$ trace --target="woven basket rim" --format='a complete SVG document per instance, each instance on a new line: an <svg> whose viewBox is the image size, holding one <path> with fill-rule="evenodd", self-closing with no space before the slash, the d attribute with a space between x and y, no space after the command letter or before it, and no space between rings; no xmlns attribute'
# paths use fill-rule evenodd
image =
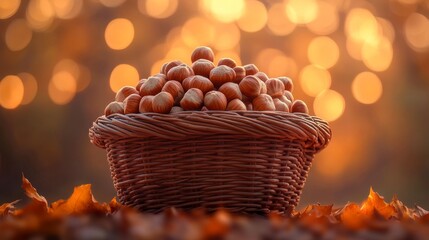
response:
<svg viewBox="0 0 429 240"><path fill-rule="evenodd" d="M168 140L181 140L189 138L201 137L209 135L220 135L224 134L235 135L242 135L257 138L284 138L292 141L296 140L305 142L306 147L318 152L327 146L331 138L331 130L327 122L316 116L312 116L302 113L292 113L273 111L185 111L183 112L165 114L151 113L121 114L114 114L107 117L103 115L97 118L93 125L89 130L89 137L91 142L97 146L102 148L106 148L108 143L115 140L139 138L149 138L153 137Z"/></svg>

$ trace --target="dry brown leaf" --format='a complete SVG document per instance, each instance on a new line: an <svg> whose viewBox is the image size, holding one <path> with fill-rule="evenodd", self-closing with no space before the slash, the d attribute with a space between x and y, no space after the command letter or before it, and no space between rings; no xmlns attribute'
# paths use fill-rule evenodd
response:
<svg viewBox="0 0 429 240"><path fill-rule="evenodd" d="M0 216L5 216L10 214L14 212L15 207L14 205L18 202L20 201L18 200L8 203L5 203L1 205L0 206Z"/></svg>
<svg viewBox="0 0 429 240"><path fill-rule="evenodd" d="M385 202L383 197L382 197L372 189L372 187L371 186L370 191L370 192L367 199L364 202L361 207L361 212L366 215L373 217L375 213L381 216L385 219L389 219L393 217L397 217L397 215L394 207L390 205Z"/></svg>
<svg viewBox="0 0 429 240"><path fill-rule="evenodd" d="M30 213L35 214L46 214L50 212L50 209L47 202L46 198L38 194L37 190L33 187L29 180L23 175L22 176L22 188L27 196L31 199L31 202L22 209L16 211L16 215L21 215Z"/></svg>
<svg viewBox="0 0 429 240"><path fill-rule="evenodd" d="M344 207L340 212L340 218L344 225L352 229L359 229L361 228L365 225L368 218L368 215L364 214L361 210L361 207L355 203L349 203L344 206Z"/></svg>

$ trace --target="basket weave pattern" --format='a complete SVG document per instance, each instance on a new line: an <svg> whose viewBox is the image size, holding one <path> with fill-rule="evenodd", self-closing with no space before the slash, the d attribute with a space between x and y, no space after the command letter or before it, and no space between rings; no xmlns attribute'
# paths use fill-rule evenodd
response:
<svg viewBox="0 0 429 240"><path fill-rule="evenodd" d="M137 208L142 211L155 213L172 206L186 210L202 207L211 212L221 207L233 212L264 214L273 211L288 213L297 205L314 155L328 144L331 137L331 131L327 123L320 119L306 114L246 111L240 112L217 111L207 112L184 112L172 114L159 114L153 113L104 116L97 118L89 132L91 142L98 146L106 149L112 177L120 203Z"/></svg>

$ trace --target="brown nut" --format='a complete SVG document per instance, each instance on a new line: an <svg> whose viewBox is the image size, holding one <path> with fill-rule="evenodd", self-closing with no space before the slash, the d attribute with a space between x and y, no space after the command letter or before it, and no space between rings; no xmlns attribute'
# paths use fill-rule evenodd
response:
<svg viewBox="0 0 429 240"><path fill-rule="evenodd" d="M265 83L267 88L267 95L268 93L271 97L276 98L280 97L284 95L285 89L283 82L276 78L270 78L272 79L268 79Z"/></svg>
<svg viewBox="0 0 429 240"><path fill-rule="evenodd" d="M257 111L275 111L276 109L273 100L271 96L267 94L262 94L258 96L252 101L253 107L253 109Z"/></svg>
<svg viewBox="0 0 429 240"><path fill-rule="evenodd" d="M161 91L163 92L167 92L171 94L174 100L175 105L176 104L179 104L185 92L183 87L181 83L177 81L173 80L169 80L171 81L166 82Z"/></svg>
<svg viewBox="0 0 429 240"><path fill-rule="evenodd" d="M153 112L158 113L169 113L171 110L174 104L174 99L172 95L170 93L166 92L161 92L159 93L153 97L152 104L152 106Z"/></svg>
<svg viewBox="0 0 429 240"><path fill-rule="evenodd" d="M178 106L173 106L171 110L170 109L170 113L174 113L183 112L184 110L182 107Z"/></svg>
<svg viewBox="0 0 429 240"><path fill-rule="evenodd" d="M261 82L264 83L255 76L251 75L249 76L247 76L244 78L242 80L239 84L239 87L242 94L251 99L252 99L258 96L261 92L262 85Z"/></svg>
<svg viewBox="0 0 429 240"><path fill-rule="evenodd" d="M143 96L140 101L139 106L139 112L142 113L149 112L153 112L152 104L154 96L150 95L146 95L148 96Z"/></svg>
<svg viewBox="0 0 429 240"><path fill-rule="evenodd" d="M157 77L162 78L165 80L167 80L166 77L166 75L162 73L158 73L154 75L153 76L153 77Z"/></svg>
<svg viewBox="0 0 429 240"><path fill-rule="evenodd" d="M140 92L139 92L142 97L144 96L151 95L155 95L161 91L166 81L164 79L156 77L149 77L143 84L140 88Z"/></svg>
<svg viewBox="0 0 429 240"><path fill-rule="evenodd" d="M191 76L187 78L185 78L182 82L182 87L183 87L185 92L190 89L190 83L193 79L196 76Z"/></svg>
<svg viewBox="0 0 429 240"><path fill-rule="evenodd" d="M183 65L176 66L170 69L167 74L167 80L175 80L181 82L186 78L190 76L193 76L194 74L193 70L188 66L183 64Z"/></svg>
<svg viewBox="0 0 429 240"><path fill-rule="evenodd" d="M194 72L195 75L200 75L209 78L210 74L210 71L216 66L211 61L204 59L198 59L198 60L192 63L192 68Z"/></svg>
<svg viewBox="0 0 429 240"><path fill-rule="evenodd" d="M301 113L305 113L308 114L309 112L307 105L301 100L295 100L293 103L291 108L291 112L295 113L297 112Z"/></svg>
<svg viewBox="0 0 429 240"><path fill-rule="evenodd" d="M233 59L229 58L221 58L218 63L218 66L225 65L231 68L232 68L236 67L236 63Z"/></svg>
<svg viewBox="0 0 429 240"><path fill-rule="evenodd" d="M246 105L239 99L234 99L230 101L227 105L227 106L226 110L230 111L243 110L247 110Z"/></svg>
<svg viewBox="0 0 429 240"><path fill-rule="evenodd" d="M260 89L260 94L267 94L267 87L265 83L261 80L260 79L261 91Z"/></svg>
<svg viewBox="0 0 429 240"><path fill-rule="evenodd" d="M193 52L191 56L191 61L194 62L198 60L199 59L206 59L212 62L213 62L214 58L214 54L211 48L204 46L199 46L201 47L197 47Z"/></svg>
<svg viewBox="0 0 429 240"><path fill-rule="evenodd" d="M276 98L274 99L273 100L275 107L276 111L289 112L289 108L287 104L281 101L280 99Z"/></svg>
<svg viewBox="0 0 429 240"><path fill-rule="evenodd" d="M135 88L139 93L140 91L140 89L142 85L143 85L145 81L146 81L148 80L144 78L144 79L139 80L139 81Z"/></svg>
<svg viewBox="0 0 429 240"><path fill-rule="evenodd" d="M116 92L115 101L119 102L123 102L125 99L127 97L132 94L139 94L139 93L134 87L130 86L125 86L118 90L117 94Z"/></svg>
<svg viewBox="0 0 429 240"><path fill-rule="evenodd" d="M106 107L104 111L104 113L106 117L111 115L114 114L124 114L124 106L123 102L110 102Z"/></svg>
<svg viewBox="0 0 429 240"><path fill-rule="evenodd" d="M205 94L204 100L204 104L207 109L212 110L225 110L227 106L227 100L224 94L218 91L210 91Z"/></svg>
<svg viewBox="0 0 429 240"><path fill-rule="evenodd" d="M165 67L162 68L161 71L162 74L167 75L168 71L172 68L180 65L184 63L178 60L174 60L176 61L172 61L166 64Z"/></svg>
<svg viewBox="0 0 429 240"><path fill-rule="evenodd" d="M138 94L130 94L124 101L124 114L134 113L138 113L139 111L139 102L140 104L141 96Z"/></svg>
<svg viewBox="0 0 429 240"><path fill-rule="evenodd" d="M256 76L261 80L264 82L265 82L270 78L263 72L258 72L254 75Z"/></svg>
<svg viewBox="0 0 429 240"><path fill-rule="evenodd" d="M292 102L294 101L294 97L292 93L289 91L285 90L284 95L286 97Z"/></svg>
<svg viewBox="0 0 429 240"><path fill-rule="evenodd" d="M204 94L212 90L214 90L214 86L212 82L207 78L202 76L197 76L199 75L191 77L191 78L187 84L187 88L196 88L200 89L203 93Z"/></svg>
<svg viewBox="0 0 429 240"><path fill-rule="evenodd" d="M290 101L287 97L283 95L284 96L280 96L278 99L283 102L287 105L290 110L292 105L292 101Z"/></svg>
<svg viewBox="0 0 429 240"><path fill-rule="evenodd" d="M228 82L224 84L218 89L218 90L223 93L226 97L228 101L228 102L234 99L242 99L242 94L240 90L238 83Z"/></svg>
<svg viewBox="0 0 429 240"><path fill-rule="evenodd" d="M231 68L227 66L223 65L219 66L218 66L212 69L210 73L210 79L213 83L215 87L219 87L225 83L228 82L234 82L236 77L235 71Z"/></svg>
<svg viewBox="0 0 429 240"><path fill-rule="evenodd" d="M180 100L180 105L183 109L187 111L190 110L198 110L202 107L203 103L204 96L203 92L199 89L195 88L190 88L184 95L181 101Z"/></svg>
<svg viewBox="0 0 429 240"><path fill-rule="evenodd" d="M282 81L285 87L285 90L292 92L294 87L293 84L293 82L291 78L287 77L278 77L279 80Z"/></svg>
<svg viewBox="0 0 429 240"><path fill-rule="evenodd" d="M237 83L241 83L240 82L246 75L246 73L244 67L240 66L237 66L232 69L235 71L236 75L235 81L233 82Z"/></svg>
<svg viewBox="0 0 429 240"><path fill-rule="evenodd" d="M255 75L258 71L259 73L259 69L255 66L257 65L252 64L248 64L243 66L245 70L246 74L246 76L251 75Z"/></svg>

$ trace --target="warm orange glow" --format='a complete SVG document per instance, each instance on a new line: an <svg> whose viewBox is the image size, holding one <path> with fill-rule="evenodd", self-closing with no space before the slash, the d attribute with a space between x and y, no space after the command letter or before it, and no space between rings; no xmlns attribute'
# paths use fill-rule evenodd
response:
<svg viewBox="0 0 429 240"><path fill-rule="evenodd" d="M139 74L135 67L132 66L127 64L120 64L115 67L112 71L110 77L110 87L113 92L117 92L121 87L126 86L136 86L139 80Z"/></svg>
<svg viewBox="0 0 429 240"><path fill-rule="evenodd" d="M200 7L206 12L213 16L217 20L221 22L228 23L232 22L239 19L242 15L244 11L246 2L243 0L236 0L232 1L228 0L201 0L200 3Z"/></svg>
<svg viewBox="0 0 429 240"><path fill-rule="evenodd" d="M296 24L291 22L287 15L286 15L284 3L276 3L272 5L268 11L268 14L267 25L270 30L274 35L283 36L287 35L291 33L295 30L296 26Z"/></svg>
<svg viewBox="0 0 429 240"><path fill-rule="evenodd" d="M76 81L76 91L79 92L83 91L89 85L91 76L89 70L85 67L81 66L77 63L74 61L70 59L61 59L55 66L53 72L53 74L63 71L65 71L71 74Z"/></svg>
<svg viewBox="0 0 429 240"><path fill-rule="evenodd" d="M20 5L21 1L19 0L2 0L4 1L0 1L0 19L6 19L14 15L17 11Z"/></svg>
<svg viewBox="0 0 429 240"><path fill-rule="evenodd" d="M18 74L18 77L22 80L24 88L24 93L21 105L25 105L31 103L35 97L37 93L38 89L38 85L36 80L34 76L28 73L23 72L23 73Z"/></svg>
<svg viewBox="0 0 429 240"><path fill-rule="evenodd" d="M117 18L113 20L112 20L107 26L105 30L105 40L107 44L111 49L118 50L122 50L126 48L130 45L134 38L134 28L133 24L130 20L123 18Z"/></svg>
<svg viewBox="0 0 429 240"><path fill-rule="evenodd" d="M395 29L392 24L391 22L386 19L378 17L377 16L378 25L379 23L379 28L380 28L383 35L384 36L392 43L394 41L395 37Z"/></svg>
<svg viewBox="0 0 429 240"><path fill-rule="evenodd" d="M319 9L318 12L317 17L312 21L308 23L307 24L308 29L314 33L316 34L323 35L327 35L332 33L338 29L339 23L339 19L338 12L335 6L332 4L328 2L323 1L319 1L318 4Z"/></svg>
<svg viewBox="0 0 429 240"><path fill-rule="evenodd" d="M270 48L266 48L259 52L257 56L254 61L258 67L260 71L267 73L270 77L287 76L291 77L295 77L297 73L297 65L294 59L288 57L281 51L277 49Z"/></svg>
<svg viewBox="0 0 429 240"><path fill-rule="evenodd" d="M204 18L200 17L195 17L186 21L182 28L181 32L181 36L183 40L186 45L192 48L202 45L210 45L214 41L215 35L215 28L212 23L208 20Z"/></svg>
<svg viewBox="0 0 429 240"><path fill-rule="evenodd" d="M325 69L317 65L308 65L301 70L299 77L301 87L305 94L314 97L323 91L328 89L331 85L331 76L329 72Z"/></svg>
<svg viewBox="0 0 429 240"><path fill-rule="evenodd" d="M178 5L178 0L139 0L138 3L138 7L140 12L154 18L162 19L167 18L174 14L176 12Z"/></svg>
<svg viewBox="0 0 429 240"><path fill-rule="evenodd" d="M316 0L290 0L286 3L285 10L291 22L298 24L305 24L310 22L316 19L319 10L318 3Z"/></svg>
<svg viewBox="0 0 429 240"><path fill-rule="evenodd" d="M14 109L20 105L23 99L24 93L24 86L21 79L17 76L13 75L6 75L0 82L0 106L7 109Z"/></svg>
<svg viewBox="0 0 429 240"><path fill-rule="evenodd" d="M313 105L314 111L316 115L329 122L335 121L343 114L345 107L345 101L343 96L339 93L333 90L328 89L320 93L315 99Z"/></svg>
<svg viewBox="0 0 429 240"><path fill-rule="evenodd" d="M369 42L373 43L378 41L380 35L380 31L379 26L375 17L369 10L361 8L355 8L348 12L345 24L345 29L346 35L354 41L359 42Z"/></svg>
<svg viewBox="0 0 429 240"><path fill-rule="evenodd" d="M83 0L50 0L53 7L56 15L58 18L65 19L70 19L75 17L81 12L83 4Z"/></svg>
<svg viewBox="0 0 429 240"><path fill-rule="evenodd" d="M366 104L372 104L378 101L382 94L383 90L382 84L380 80L377 75L371 72L360 72L354 79L352 83L352 92L355 99L361 103Z"/></svg>
<svg viewBox="0 0 429 240"><path fill-rule="evenodd" d="M412 13L407 19L405 23L404 29L406 40L409 46L416 51L422 52L428 50L429 46L429 22L428 18L421 14L417 13Z"/></svg>
<svg viewBox="0 0 429 240"><path fill-rule="evenodd" d="M76 80L70 72L66 71L60 71L53 74L52 78L48 86L48 93L51 99L55 104L60 105L64 105L70 102L74 97L76 93L76 84L77 86Z"/></svg>
<svg viewBox="0 0 429 240"><path fill-rule="evenodd" d="M182 47L172 47L167 53L165 57L168 61L179 60L189 65L191 64L191 58L189 53L192 51L190 48Z"/></svg>
<svg viewBox="0 0 429 240"><path fill-rule="evenodd" d="M351 57L356 60L362 60L362 47L363 43L353 41L352 38L348 37L346 40L346 48L349 55Z"/></svg>
<svg viewBox="0 0 429 240"><path fill-rule="evenodd" d="M381 37L378 42L365 42L362 48L362 59L365 65L370 69L374 71L384 71L388 69L392 61L393 57L393 50L392 45L386 37Z"/></svg>
<svg viewBox="0 0 429 240"><path fill-rule="evenodd" d="M216 40L217 41L213 41L213 48L219 51L229 50L235 48L239 43L241 35L240 31L236 25L237 24L229 24L218 24L217 23L215 32Z"/></svg>
<svg viewBox="0 0 429 240"><path fill-rule="evenodd" d="M261 2L254 0L247 0L243 15L237 20L237 23L240 29L246 32L255 32L259 31L266 25L267 21L267 11L264 4Z"/></svg>
<svg viewBox="0 0 429 240"><path fill-rule="evenodd" d="M308 49L307 55L309 59L312 64L321 66L324 68L330 68L335 65L338 61L339 57L339 48L335 41L328 37L315 37L310 43Z"/></svg>
<svg viewBox="0 0 429 240"><path fill-rule="evenodd" d="M283 52L277 49L271 48L265 48L259 52L255 59L253 60L260 70L264 72L267 72L269 68L269 61L275 57L284 55Z"/></svg>
<svg viewBox="0 0 429 240"><path fill-rule="evenodd" d="M10 50L14 51L18 51L24 49L30 42L32 38L32 31L28 26L27 22L23 19L14 19L8 26L5 33L5 41L6 45Z"/></svg>
<svg viewBox="0 0 429 240"><path fill-rule="evenodd" d="M123 4L126 0L99 0L104 6L109 7L117 7Z"/></svg>
<svg viewBox="0 0 429 240"><path fill-rule="evenodd" d="M168 61L164 59L159 59L161 60L156 61L152 64L150 74L153 75L159 73L163 64L167 62L168 62Z"/></svg>
<svg viewBox="0 0 429 240"><path fill-rule="evenodd" d="M37 31L42 31L46 30L50 27L53 22L55 14L53 7L49 0L30 0L27 9L26 14L26 18L28 23L31 28Z"/></svg>

